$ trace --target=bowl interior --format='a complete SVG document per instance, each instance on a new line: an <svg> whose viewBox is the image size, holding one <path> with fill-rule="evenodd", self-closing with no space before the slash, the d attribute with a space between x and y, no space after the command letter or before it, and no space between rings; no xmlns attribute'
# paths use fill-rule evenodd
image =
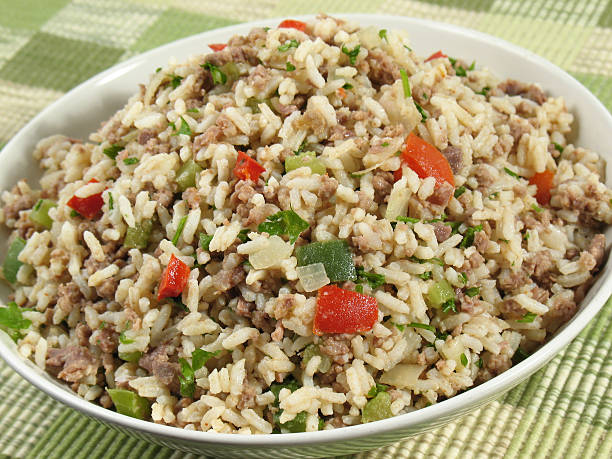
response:
<svg viewBox="0 0 612 459"><path fill-rule="evenodd" d="M323 432L283 435L266 435L250 437L192 432L132 419L84 401L29 362L20 358L13 343L0 333L0 355L17 371L29 381L55 398L95 418L148 434L178 441L202 444L262 447L272 445L298 448L302 445L329 443L398 432L388 437L387 443L408 434L426 430L476 407L513 386L541 367L571 340L599 310L612 291L610 262L606 262L596 282L583 302L578 314L545 345L525 361L490 381L455 397L416 412L370 424ZM252 26L275 26L279 20L264 20L207 32L166 45L124 62L102 73L74 89L41 112L6 145L0 155L4 165L0 170L0 190L10 189L20 178L25 177L34 184L41 174L31 154L37 141L46 136L59 133L83 139L126 102L129 96L137 91L138 84L147 82L150 74L159 66L164 66L172 57L180 61L191 55L208 52L207 43L224 42L233 35L248 32ZM549 62L525 50L484 34L451 25L416 19L378 15L340 15L364 25L379 28L408 30L412 45L418 54L426 56L438 50L491 69L501 77L539 83L551 95L564 97L568 107L575 117L574 143L596 151L608 160L612 158L612 117L599 101L577 81ZM0 300L6 301L9 290L6 285L0 285ZM0 260L6 251L5 244L0 245ZM609 161L605 169L610 177L612 165ZM606 236L612 236L612 230L608 229Z"/></svg>

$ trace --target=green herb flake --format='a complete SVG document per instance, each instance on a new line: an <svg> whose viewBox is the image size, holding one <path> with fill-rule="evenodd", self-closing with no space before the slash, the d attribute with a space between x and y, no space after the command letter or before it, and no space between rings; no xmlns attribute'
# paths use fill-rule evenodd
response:
<svg viewBox="0 0 612 459"><path fill-rule="evenodd" d="M114 160L115 160L119 152L121 152L124 148L125 147L115 144L111 145L111 146L104 149L103 152L105 155Z"/></svg>
<svg viewBox="0 0 612 459"><path fill-rule="evenodd" d="M529 241L530 236L530 232L528 231L527 230L523 236L523 240L527 241L528 239Z"/></svg>
<svg viewBox="0 0 612 459"><path fill-rule="evenodd" d="M476 233L483 230L483 224L476 225L478 226L468 228L464 234L463 240L461 241L460 248L466 248L472 246L474 241L474 237L475 233Z"/></svg>
<svg viewBox="0 0 612 459"><path fill-rule="evenodd" d="M412 223L412 224L416 223L420 221L420 219L412 217L397 216L396 219L397 221L405 223Z"/></svg>
<svg viewBox="0 0 612 459"><path fill-rule="evenodd" d="M179 358L178 361L180 365L181 371L179 375L180 389L180 394L184 397L193 397L195 390L195 373L193 369L186 359L182 358Z"/></svg>
<svg viewBox="0 0 612 459"><path fill-rule="evenodd" d="M250 231L251 230L247 228L241 230L238 235L237 238L243 243L244 243L251 239L249 239L248 234Z"/></svg>
<svg viewBox="0 0 612 459"><path fill-rule="evenodd" d="M114 208L114 199L112 193L108 193L108 202L109 210L111 210L111 212ZM75 211L73 210L73 212L77 212ZM77 213L78 215L78 212Z"/></svg>
<svg viewBox="0 0 612 459"><path fill-rule="evenodd" d="M371 387L367 394L366 395L367 398L374 398L380 392L387 392L388 388L389 387L383 384L375 383L375 385Z"/></svg>
<svg viewBox="0 0 612 459"><path fill-rule="evenodd" d="M291 48L297 48L300 44L297 40L293 39L280 46L276 49L280 52L285 52L289 50Z"/></svg>
<svg viewBox="0 0 612 459"><path fill-rule="evenodd" d="M522 323L532 323L535 319L537 316L537 314L531 312L527 312L522 318L517 320L517 322Z"/></svg>
<svg viewBox="0 0 612 459"><path fill-rule="evenodd" d="M454 192L454 197L457 198L463 194L467 189L465 186L459 186L461 187L457 187Z"/></svg>
<svg viewBox="0 0 612 459"><path fill-rule="evenodd" d="M403 332L405 330L406 326L407 325L401 324L399 324L391 322L399 331Z"/></svg>
<svg viewBox="0 0 612 459"><path fill-rule="evenodd" d="M22 310L14 301L10 301L5 308L0 308L0 329L7 331L7 329L16 330L27 329L31 324L31 320L22 317ZM13 338L14 334L9 334Z"/></svg>
<svg viewBox="0 0 612 459"><path fill-rule="evenodd" d="M219 350L212 352L200 349L195 349L192 354L192 367L194 372L202 368L210 358L218 356L222 352Z"/></svg>
<svg viewBox="0 0 612 459"><path fill-rule="evenodd" d="M467 367L468 363L468 360L466 355L464 354L466 353L462 353L460 357L461 364L465 367Z"/></svg>
<svg viewBox="0 0 612 459"><path fill-rule="evenodd" d="M527 358L530 354L519 347L515 353L512 358L512 363L515 365L521 362Z"/></svg>
<svg viewBox="0 0 612 459"><path fill-rule="evenodd" d="M208 235L204 233L200 233L199 236L199 245L201 249L205 251L209 251L210 242L211 242L214 236L212 235Z"/></svg>
<svg viewBox="0 0 612 459"><path fill-rule="evenodd" d="M346 54L349 58L350 65L354 66L356 62L356 59L360 51L360 45L358 45L350 51L346 46L343 45L341 49L344 54Z"/></svg>
<svg viewBox="0 0 612 459"><path fill-rule="evenodd" d="M384 142L380 145L384 147L385 147L389 146L389 142Z"/></svg>
<svg viewBox="0 0 612 459"><path fill-rule="evenodd" d="M139 161L139 159L134 157L127 157L129 158L125 158L123 161L125 165L133 165L138 163Z"/></svg>
<svg viewBox="0 0 612 459"><path fill-rule="evenodd" d="M295 64L294 66L291 62L286 62L286 71L290 72L296 70Z"/></svg>
<svg viewBox="0 0 612 459"><path fill-rule="evenodd" d="M467 284L467 280L468 281L466 273L462 272L460 274L459 272L459 277L460 277L464 285Z"/></svg>
<svg viewBox="0 0 612 459"><path fill-rule="evenodd" d="M451 311L456 313L457 312L457 308L455 299L451 298L442 304L441 307L442 312L447 312Z"/></svg>
<svg viewBox="0 0 612 459"><path fill-rule="evenodd" d="M433 326L426 324L413 322L406 325L409 327L418 328L430 331L434 333L436 332L436 330Z"/></svg>
<svg viewBox="0 0 612 459"><path fill-rule="evenodd" d="M368 272L365 271L364 268L359 266L356 269L358 279L357 281L358 283L367 282L372 290L380 287L386 283L386 280L384 275Z"/></svg>
<svg viewBox="0 0 612 459"><path fill-rule="evenodd" d="M196 108L191 108L186 111L189 113L199 113L199 110Z"/></svg>
<svg viewBox="0 0 612 459"><path fill-rule="evenodd" d="M519 175L515 172L506 167L504 167L504 171L509 175L517 179L519 179L522 177Z"/></svg>
<svg viewBox="0 0 612 459"><path fill-rule="evenodd" d="M421 115L422 119L420 121L424 123L428 117L428 115L424 109L416 102L414 102L416 108Z"/></svg>
<svg viewBox="0 0 612 459"><path fill-rule="evenodd" d="M349 83L345 83L342 87L343 89L348 90L353 89L353 85Z"/></svg>
<svg viewBox="0 0 612 459"><path fill-rule="evenodd" d="M489 92L491 88L489 86L485 86L479 91L475 92L475 94L483 95L483 96L487 97Z"/></svg>
<svg viewBox="0 0 612 459"><path fill-rule="evenodd" d="M355 287L355 291L358 293L363 294L364 292L364 288L362 284L356 284Z"/></svg>
<svg viewBox="0 0 612 459"><path fill-rule="evenodd" d="M134 342L134 340L126 337L125 334L126 331L131 328L131 322L127 321L125 325L124 330L120 333L119 338L120 343L125 344L130 344Z"/></svg>
<svg viewBox="0 0 612 459"><path fill-rule="evenodd" d="M482 368L483 366L483 362L482 358L478 358L480 359L476 362L476 366L479 368Z"/></svg>
<svg viewBox="0 0 612 459"><path fill-rule="evenodd" d="M554 147L559 153L563 153L564 149L565 148L558 143L554 142L553 143Z"/></svg>
<svg viewBox="0 0 612 459"><path fill-rule="evenodd" d="M379 30L378 34L381 39L387 40L387 29L383 29Z"/></svg>
<svg viewBox="0 0 612 459"><path fill-rule="evenodd" d="M221 71L218 67L208 62L200 66L210 71L213 81L214 85L222 85L227 82L227 78L226 74Z"/></svg>
<svg viewBox="0 0 612 459"><path fill-rule="evenodd" d="M539 213L544 211L544 209L535 204L532 204L531 208L536 212Z"/></svg>
<svg viewBox="0 0 612 459"><path fill-rule="evenodd" d="M471 287L467 289L466 290L465 292L467 296L472 297L479 295L480 291L480 287Z"/></svg>
<svg viewBox="0 0 612 459"><path fill-rule="evenodd" d="M158 67L157 69L156 67L155 73L159 73L161 71L162 67Z"/></svg>
<svg viewBox="0 0 612 459"><path fill-rule="evenodd" d="M293 210L279 211L276 214L269 216L265 222L261 223L258 227L258 232L267 232L270 236L275 235L281 235L288 234L290 243L295 243L301 233L309 228L309 224L304 220Z"/></svg>
<svg viewBox="0 0 612 459"><path fill-rule="evenodd" d="M177 135L182 134L186 135L191 136L192 134L191 128L190 128L188 123L186 122L182 116L180 116L181 123L180 127L177 132L176 132L171 135ZM176 130L176 126L174 126L175 131Z"/></svg>
<svg viewBox="0 0 612 459"><path fill-rule="evenodd" d="M79 217L81 217L81 214L75 210L71 210L70 215L70 217L74 218Z"/></svg>
<svg viewBox="0 0 612 459"><path fill-rule="evenodd" d="M403 45L405 49L406 49L410 52L412 52L412 50L409 46L405 45Z"/></svg>
<svg viewBox="0 0 612 459"><path fill-rule="evenodd" d="M473 71L475 68L475 61L473 61L470 66L469 66L467 70L469 71Z"/></svg>
<svg viewBox="0 0 612 459"><path fill-rule="evenodd" d="M176 89L180 85L183 78L183 77L176 75L172 74L171 76L170 74L171 81L171 85L173 89Z"/></svg>
<svg viewBox="0 0 612 459"><path fill-rule="evenodd" d="M275 405L278 405L279 401L279 394L282 389L285 388L293 392L301 387L299 383L292 376L288 376L282 383L272 383L269 388L271 392L275 395Z"/></svg>
<svg viewBox="0 0 612 459"><path fill-rule="evenodd" d="M411 97L411 91L409 78L405 69L401 68L400 71L402 82L403 87L404 95L406 98Z"/></svg>
<svg viewBox="0 0 612 459"><path fill-rule="evenodd" d="M177 229L172 239L172 243L176 246L183 231L187 218L187 214L180 219L180 220L178 224Z"/></svg>
<svg viewBox="0 0 612 459"><path fill-rule="evenodd" d="M418 275L421 279L426 280L430 279L432 276L432 271L427 271L423 273Z"/></svg>
<svg viewBox="0 0 612 459"><path fill-rule="evenodd" d="M106 322L104 321L102 321L99 326L98 328L101 330L105 328L106 324Z"/></svg>

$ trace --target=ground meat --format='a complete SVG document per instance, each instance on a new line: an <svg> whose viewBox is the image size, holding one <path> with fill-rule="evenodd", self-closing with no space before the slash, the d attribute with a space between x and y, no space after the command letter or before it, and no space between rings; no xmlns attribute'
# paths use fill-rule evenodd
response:
<svg viewBox="0 0 612 459"><path fill-rule="evenodd" d="M507 298L501 302L499 307L500 311L505 318L514 320L522 318L527 312L520 304L513 299Z"/></svg>
<svg viewBox="0 0 612 459"><path fill-rule="evenodd" d="M394 182L394 178L392 173L387 171L378 171L373 174L372 181L372 185L375 191L375 201L380 204L386 201L388 197L392 190Z"/></svg>
<svg viewBox="0 0 612 459"><path fill-rule="evenodd" d="M193 187L189 187L183 192L182 196L183 200L187 201L191 209L195 209L199 208L201 197L198 192L197 188Z"/></svg>
<svg viewBox="0 0 612 459"><path fill-rule="evenodd" d="M49 349L46 364L51 367L61 367L57 377L66 381L76 383L83 379L84 377L96 374L99 366L99 362L91 353L88 348L77 346L69 346L62 349L53 348Z"/></svg>
<svg viewBox="0 0 612 459"><path fill-rule="evenodd" d="M357 193L358 199L357 206L363 209L367 212L372 212L376 210L376 204L370 195L366 192L360 189Z"/></svg>
<svg viewBox="0 0 612 459"><path fill-rule="evenodd" d="M96 288L97 295L102 298L111 299L111 300L115 298L115 293L117 289L118 283L119 285L119 280L113 277L112 277L105 280L99 285Z"/></svg>
<svg viewBox="0 0 612 459"><path fill-rule="evenodd" d="M528 259L523 262L523 270L529 275L541 286L547 288L552 284L553 280L551 276L555 267L555 263L549 250L544 250L535 253Z"/></svg>
<svg viewBox="0 0 612 459"><path fill-rule="evenodd" d="M331 178L326 174L321 177L321 185L316 193L319 198L323 201L326 201L334 195L338 186L338 182L335 178Z"/></svg>
<svg viewBox="0 0 612 459"><path fill-rule="evenodd" d="M459 295L460 308L459 308L461 312L465 312L473 315L477 315L485 312L486 308L484 303L476 296L472 297L464 294Z"/></svg>
<svg viewBox="0 0 612 459"><path fill-rule="evenodd" d="M284 327L281 321L278 321L276 324L275 330L270 334L272 341L277 342L278 342L282 341L284 334Z"/></svg>
<svg viewBox="0 0 612 459"><path fill-rule="evenodd" d="M483 359L485 367L492 373L495 375L497 375L505 371L511 367L512 363L511 356L509 352L511 350L505 350L504 347L509 347L503 343L502 348L499 354L494 354L487 352L483 353L484 357Z"/></svg>
<svg viewBox="0 0 612 459"><path fill-rule="evenodd" d="M538 105L542 105L547 99L544 93L537 85L520 82L512 79L508 79L497 86L497 88L505 94L512 96L518 95L536 102Z"/></svg>
<svg viewBox="0 0 612 459"><path fill-rule="evenodd" d="M326 373L322 374L318 377L319 383L324 384L332 384L336 382L337 375L343 373L344 371L343 365L334 363Z"/></svg>
<svg viewBox="0 0 612 459"><path fill-rule="evenodd" d="M273 215L278 211L278 207L272 204L264 204L263 206L255 207L249 210L248 217L246 221L244 226L249 227L256 226L265 221L267 217Z"/></svg>
<svg viewBox="0 0 612 459"><path fill-rule="evenodd" d="M145 369L157 377L158 380L164 384L169 385L176 381L179 370L179 366L178 363L170 362L168 354L169 350L168 346L162 345L157 347L153 350L143 355L138 362L139 366Z"/></svg>
<svg viewBox="0 0 612 459"><path fill-rule="evenodd" d="M10 192L17 195L16 199L11 203L4 206L4 215L6 220L17 220L19 216L19 212L23 210L31 209L35 202L34 197L29 195L22 195L19 188L16 184Z"/></svg>
<svg viewBox="0 0 612 459"><path fill-rule="evenodd" d="M106 373L113 371L116 368L114 355L111 353L103 353L102 356L102 365Z"/></svg>
<svg viewBox="0 0 612 459"><path fill-rule="evenodd" d="M550 294L549 291L536 286L532 289L531 294L532 298L539 302L544 304L546 303L548 299Z"/></svg>
<svg viewBox="0 0 612 459"><path fill-rule="evenodd" d="M469 268L474 269L475 269L481 266L485 261L481 254L477 252L473 252L468 258Z"/></svg>
<svg viewBox="0 0 612 459"><path fill-rule="evenodd" d="M474 245L479 252L481 253L485 253L485 252L488 247L489 242L489 238L488 237L484 231L479 231L474 234Z"/></svg>
<svg viewBox="0 0 612 459"><path fill-rule="evenodd" d="M218 126L214 125L207 128L203 133L199 135L194 138L193 148L196 152L206 147L210 144L218 142L222 138L223 134L222 129Z"/></svg>
<svg viewBox="0 0 612 459"><path fill-rule="evenodd" d="M234 191L230 197L230 202L234 207L239 203L249 203L253 197L257 192L252 186L252 182L245 180L239 180L234 187Z"/></svg>
<svg viewBox="0 0 612 459"><path fill-rule="evenodd" d="M272 333L275 328L275 321L267 314L264 311L256 310L252 312L252 322L255 327L263 331L268 333Z"/></svg>
<svg viewBox="0 0 612 459"><path fill-rule="evenodd" d="M229 269L222 269L214 275L212 279L215 286L216 290L220 292L224 292L232 288L241 282L244 281L246 277L246 273L242 265L238 265L233 268Z"/></svg>
<svg viewBox="0 0 612 459"><path fill-rule="evenodd" d="M272 78L272 76L266 67L262 65L257 65L251 72L247 79L247 84L255 88L260 93L264 92Z"/></svg>
<svg viewBox="0 0 612 459"><path fill-rule="evenodd" d="M399 68L393 61L388 54L379 49L372 49L369 53L366 59L369 65L369 72L368 77L373 84L380 86L386 84L392 84L401 77Z"/></svg>
<svg viewBox="0 0 612 459"><path fill-rule="evenodd" d="M276 302L274 306L274 316L277 320L286 317L293 310L295 303L294 297L291 295L282 295Z"/></svg>
<svg viewBox="0 0 612 459"><path fill-rule="evenodd" d="M255 303L246 301L241 297L240 297L237 304L236 308L236 312L241 316L246 317L251 317L251 312L256 308Z"/></svg>
<svg viewBox="0 0 612 459"><path fill-rule="evenodd" d="M78 343L82 346L87 346L89 343L89 337L91 336L92 332L91 328L87 324L83 323L79 323L75 328L75 335L77 338Z"/></svg>
<svg viewBox="0 0 612 459"><path fill-rule="evenodd" d="M288 116L294 112L300 110L297 106L293 104L287 105L282 104L276 100L275 99L272 103L276 112L283 118L287 117Z"/></svg>
<svg viewBox="0 0 612 459"><path fill-rule="evenodd" d="M166 208L170 206L174 199L172 192L167 189L156 191L152 194L152 200L156 201L160 207Z"/></svg>
<svg viewBox="0 0 612 459"><path fill-rule="evenodd" d="M562 296L560 297L553 297L549 305L549 311L545 315L546 319L555 323L555 328L571 319L579 308L573 298L569 299Z"/></svg>
<svg viewBox="0 0 612 459"><path fill-rule="evenodd" d="M513 271L509 269L502 269L497 279L498 288L507 293L510 293L529 282L528 277L524 271Z"/></svg>
<svg viewBox="0 0 612 459"><path fill-rule="evenodd" d="M454 146L450 145L440 152L445 156L448 161L454 174L456 174L460 171L463 166L463 154L461 149Z"/></svg>
<svg viewBox="0 0 612 459"><path fill-rule="evenodd" d="M60 284L58 287L58 296L57 305L63 312L70 313L75 306L79 307L80 303L85 299L79 288L76 283L72 282Z"/></svg>
<svg viewBox="0 0 612 459"><path fill-rule="evenodd" d="M601 265L603 261L605 249L606 239L604 234L596 234L591 241L587 251L594 257L596 263L595 268L598 269Z"/></svg>
<svg viewBox="0 0 612 459"><path fill-rule="evenodd" d="M245 380L240 397L237 403L238 411L246 408L250 408L254 407L256 403L255 398L257 394L255 389L253 385L247 380Z"/></svg>
<svg viewBox="0 0 612 459"><path fill-rule="evenodd" d="M444 207L447 205L454 192L454 187L447 182L444 181L436 186L433 193L427 200L430 203Z"/></svg>
<svg viewBox="0 0 612 459"><path fill-rule="evenodd" d="M450 226L445 224L441 222L437 222L433 224L434 228L434 231L436 238L439 243L443 242L449 238L453 229Z"/></svg>
<svg viewBox="0 0 612 459"><path fill-rule="evenodd" d="M106 326L101 329L95 331L93 336L95 344L105 353L114 353L118 346L118 335L110 326Z"/></svg>
<svg viewBox="0 0 612 459"><path fill-rule="evenodd" d="M24 212L20 214L18 219L15 224L15 229L17 230L18 234L21 238L26 240L36 231L36 227L30 219L28 214Z"/></svg>
<svg viewBox="0 0 612 459"><path fill-rule="evenodd" d="M479 188L488 188L492 186L496 182L497 178L494 174L491 166L484 164L477 164L474 168L473 173L479 185Z"/></svg>
<svg viewBox="0 0 612 459"><path fill-rule="evenodd" d="M324 338L322 343L319 346L320 352L330 357L333 363L342 365L350 361L353 355L352 354L350 345L350 341L354 335L348 334L341 334L337 335L330 335Z"/></svg>
<svg viewBox="0 0 612 459"><path fill-rule="evenodd" d="M140 133L138 137L138 143L141 145L146 145L149 140L157 137L157 133L153 130L149 129L143 129Z"/></svg>

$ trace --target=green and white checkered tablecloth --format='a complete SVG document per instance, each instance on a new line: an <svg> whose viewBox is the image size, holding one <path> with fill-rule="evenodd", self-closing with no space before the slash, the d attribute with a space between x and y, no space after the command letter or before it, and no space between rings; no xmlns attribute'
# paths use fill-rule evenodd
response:
<svg viewBox="0 0 612 459"><path fill-rule="evenodd" d="M166 1L123 0L0 0L0 148L31 118L73 86L120 61L151 48L185 36L242 21L321 12L371 12L427 18L462 25L495 35L534 51L568 71L590 89L608 108L612 110L612 0L391 0L293 1L271 0L188 0ZM411 458L499 457L612 458L612 304L608 304L579 337L547 366L499 400L440 429L356 457L372 459L392 457ZM136 440L91 421L36 390L0 361L0 456L19 457L185 457L182 453Z"/></svg>

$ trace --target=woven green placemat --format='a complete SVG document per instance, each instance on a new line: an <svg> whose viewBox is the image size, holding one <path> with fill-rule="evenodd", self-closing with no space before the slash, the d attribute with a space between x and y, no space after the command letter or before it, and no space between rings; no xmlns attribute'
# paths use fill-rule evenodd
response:
<svg viewBox="0 0 612 459"><path fill-rule="evenodd" d="M168 1L121 0L0 0L0 148L34 115L73 86L121 60L177 38L242 21L319 12L370 12L428 18L478 29L528 48L557 64L582 81L611 111L612 107L612 0L439 0L421 1L345 0L333 2L316 0L294 2L278 0ZM541 371L497 401L442 428L357 457L365 459L394 457L409 458L499 457L612 458L612 304L608 303L576 340ZM192 457L122 435L60 405L28 384L0 360L0 457L114 457Z"/></svg>

